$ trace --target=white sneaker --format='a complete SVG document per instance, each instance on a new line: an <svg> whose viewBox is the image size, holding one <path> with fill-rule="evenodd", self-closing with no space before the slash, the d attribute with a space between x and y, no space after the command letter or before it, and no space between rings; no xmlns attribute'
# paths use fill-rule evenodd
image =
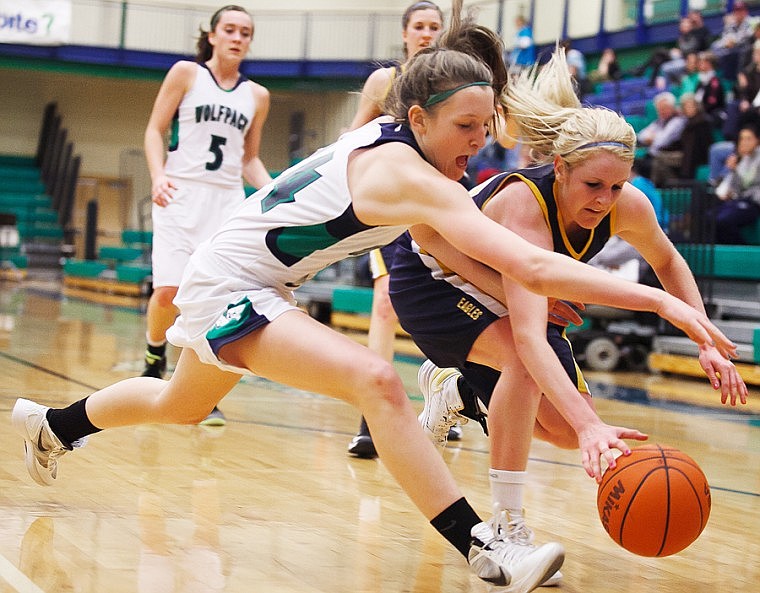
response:
<svg viewBox="0 0 760 593"><path fill-rule="evenodd" d="M457 369L451 368L440 369L429 360L425 360L418 372L418 381L424 400L424 407L418 418L425 432L437 447L445 448L450 429L457 424L467 424L468 418L457 413L465 407L457 387L457 381L461 374Z"/></svg>
<svg viewBox="0 0 760 593"><path fill-rule="evenodd" d="M46 418L47 407L25 399L19 398L12 411L12 427L24 438L26 467L32 479L40 485L47 486L52 485L57 475L57 459L69 450L51 430ZM83 439L74 444L79 447L84 444Z"/></svg>
<svg viewBox="0 0 760 593"><path fill-rule="evenodd" d="M492 524L481 522L472 528L471 533L473 537L469 555L471 570L481 579L503 589L505 593L527 593L540 586L550 577L555 574L564 561L564 547L557 543L548 543L538 547L522 545L503 537L503 533L494 531Z"/></svg>
<svg viewBox="0 0 760 593"><path fill-rule="evenodd" d="M503 509L491 520L492 526L497 535L516 544L534 549L537 547L533 544L533 532L527 525L523 513L511 513ZM561 571L557 570L543 581L539 586L556 586L560 584L563 576Z"/></svg>

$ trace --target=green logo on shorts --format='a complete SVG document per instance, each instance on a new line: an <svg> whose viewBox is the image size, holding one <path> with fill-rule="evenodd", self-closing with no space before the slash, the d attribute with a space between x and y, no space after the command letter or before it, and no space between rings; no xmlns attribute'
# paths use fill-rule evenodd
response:
<svg viewBox="0 0 760 593"><path fill-rule="evenodd" d="M230 304L222 315L218 318L213 327L206 335L207 339L212 340L235 334L244 324L251 315L253 309L252 305L247 297L237 303Z"/></svg>

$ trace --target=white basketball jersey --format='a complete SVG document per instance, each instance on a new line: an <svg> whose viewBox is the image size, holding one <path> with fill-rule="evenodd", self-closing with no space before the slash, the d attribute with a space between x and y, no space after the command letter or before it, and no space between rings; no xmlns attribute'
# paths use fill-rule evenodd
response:
<svg viewBox="0 0 760 593"><path fill-rule="evenodd" d="M165 169L168 176L180 179L191 179L230 188L242 187L242 165L245 136L255 115L255 104L250 80L241 76L235 87L229 91L220 88L205 65L198 64L195 80L191 88L184 96L174 118Z"/></svg>
<svg viewBox="0 0 760 593"><path fill-rule="evenodd" d="M321 150L283 173L246 200L211 239L199 247L191 260L191 266L201 267L208 261L218 274L230 273L247 286L266 285L277 286L287 290L295 289L322 269L335 262L388 244L405 230L406 226L368 226L360 222L354 213L347 180L348 157L355 149L389 141L399 141L416 144L410 132L402 126L372 122L354 131L343 135L336 143Z"/></svg>

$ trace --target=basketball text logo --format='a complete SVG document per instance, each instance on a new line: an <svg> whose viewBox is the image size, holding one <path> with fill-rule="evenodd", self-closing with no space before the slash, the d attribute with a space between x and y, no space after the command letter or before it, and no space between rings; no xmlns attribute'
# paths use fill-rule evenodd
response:
<svg viewBox="0 0 760 593"><path fill-rule="evenodd" d="M483 311L464 297L457 303L457 307L461 310L467 315L474 320L476 320L482 315Z"/></svg>
<svg viewBox="0 0 760 593"><path fill-rule="evenodd" d="M609 533L609 522L610 516L613 510L618 510L620 507L619 502L621 497L625 492L625 488L621 480L618 480L617 484L612 487L612 489L606 498L602 511L602 523L605 530Z"/></svg>

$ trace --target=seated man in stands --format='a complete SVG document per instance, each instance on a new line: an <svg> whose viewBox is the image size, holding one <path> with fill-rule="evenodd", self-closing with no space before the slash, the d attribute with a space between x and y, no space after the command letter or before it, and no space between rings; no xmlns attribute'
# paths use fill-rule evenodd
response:
<svg viewBox="0 0 760 593"><path fill-rule="evenodd" d="M687 122L686 117L681 114L677 108L675 95L666 91L655 96L653 101L657 115L657 119L641 130L636 137L639 145L647 148L647 154L638 162L637 167L643 176L650 178L659 187L665 184L672 176L672 168L680 165L682 159L681 142L681 137Z"/></svg>

